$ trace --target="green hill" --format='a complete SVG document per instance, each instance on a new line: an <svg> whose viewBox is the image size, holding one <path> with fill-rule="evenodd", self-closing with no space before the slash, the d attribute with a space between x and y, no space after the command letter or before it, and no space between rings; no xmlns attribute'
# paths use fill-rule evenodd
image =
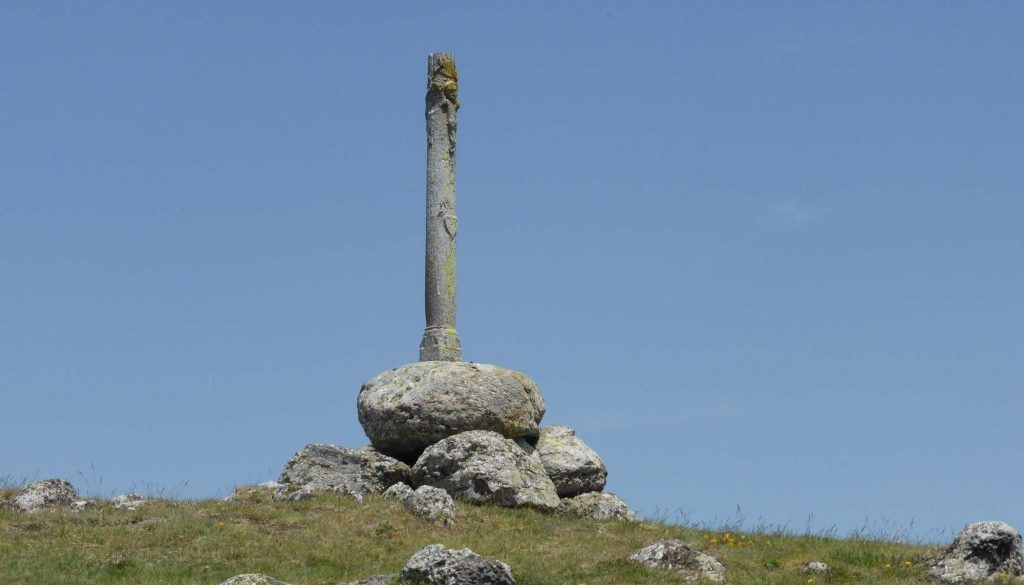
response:
<svg viewBox="0 0 1024 585"><path fill-rule="evenodd" d="M134 511L116 510L106 502L81 512L44 511L31 514L0 508L0 582L7 584L216 584L239 573L263 572L295 585L334 585L378 574L399 572L411 555L425 544L442 543L450 547L467 547L484 556L509 562L519 585L606 585L682 583L683 579L668 571L643 568L626 561L627 554L660 539L681 538L718 557L726 565L729 584L923 583L926 571L919 561L934 548L878 541L764 533L707 532L661 522L606 522L563 518L531 511L457 504L456 526L446 530L411 516L397 503L370 496L361 504L349 498L323 496L300 502L270 502L255 493L244 502L155 500ZM830 564L829 574L807 575L802 566L814 560Z"/></svg>

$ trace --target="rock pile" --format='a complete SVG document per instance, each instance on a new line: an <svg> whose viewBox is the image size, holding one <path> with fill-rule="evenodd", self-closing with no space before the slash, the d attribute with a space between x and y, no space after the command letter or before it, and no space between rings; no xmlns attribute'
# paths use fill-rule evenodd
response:
<svg viewBox="0 0 1024 585"><path fill-rule="evenodd" d="M277 481L239 489L226 499L241 500L256 494L268 494L274 499L297 500L321 493L337 493L361 499L366 494L381 494L390 487L391 496L413 503L412 488L434 487L463 502L511 507L528 507L558 514L606 520L636 520L635 514L615 495L601 493L607 481L607 469L600 457L567 426L539 427L546 408L539 387L525 374L495 366L466 362L429 361L410 364L380 374L363 385L357 399L358 418L372 445L354 449L325 444L309 444L288 462ZM418 509L444 509L444 503L436 499L426 507L407 502L407 510L431 521L451 522L452 515L414 512ZM407 490L393 486L398 483L412 486Z"/></svg>
<svg viewBox="0 0 1024 585"><path fill-rule="evenodd" d="M565 426L539 427L546 408L539 387L525 374L496 366L469 362L423 361L383 372L363 385L357 399L358 418L373 446L353 450L329 445L311 445L295 456L282 473L275 493L277 498L298 499L317 493L332 492L360 497L366 493L379 493L396 482L441 488L454 498L474 503L535 509L597 519L636 519L633 513L618 496L603 493L608 471L598 454L578 437L573 429Z"/></svg>

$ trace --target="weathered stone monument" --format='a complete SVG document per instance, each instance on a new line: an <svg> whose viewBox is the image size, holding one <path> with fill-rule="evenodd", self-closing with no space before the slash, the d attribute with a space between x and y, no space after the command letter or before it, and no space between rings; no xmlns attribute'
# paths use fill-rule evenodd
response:
<svg viewBox="0 0 1024 585"><path fill-rule="evenodd" d="M447 53L432 53L428 60L428 79L426 100L427 145L426 218L425 295L426 326L419 349L421 361L461 361L461 343L455 327L456 303L456 236L457 230L455 166L458 99L458 73L452 56Z"/></svg>
<svg viewBox="0 0 1024 585"><path fill-rule="evenodd" d="M566 428L543 435L539 425L546 408L538 386L522 373L495 366L461 361L462 346L455 328L456 302L456 239L457 229L455 167L459 76L452 54L435 52L428 57L426 104L427 154L425 286L426 327L420 347L420 362L385 371L363 385L357 401L359 419L375 450L413 465L412 483L441 487L456 497L474 502L555 510L561 497L603 490L607 471L598 456Z"/></svg>
<svg viewBox="0 0 1024 585"><path fill-rule="evenodd" d="M385 371L363 384L356 401L359 420L372 446L353 450L331 445L309 445L289 462L275 487L280 497L299 499L327 491L360 497L367 492L382 493L388 482L435 487L462 501L513 507L526 506L565 514L628 519L634 517L622 501L610 494L602 494L607 472L602 460L567 427L540 428L546 407L539 388L526 374L493 365L462 361L462 346L456 330L456 238L457 230L455 166L459 76L452 54L432 53L428 59L425 118L427 134L425 297L426 324L419 350L419 361ZM390 493L408 495L409 491L398 486Z"/></svg>
<svg viewBox="0 0 1024 585"><path fill-rule="evenodd" d="M384 453L412 462L429 446L460 432L479 430L493 431L509 439L534 439L539 436L539 422L546 409L538 387L526 375L499 367L461 361L462 348L455 326L456 304L456 237L458 226L455 201L456 113L458 109L458 73L452 54L434 53L428 59L426 103L427 157L426 204L425 299L426 325L419 350L420 362L385 372L363 385L358 401L359 418L374 447Z"/></svg>

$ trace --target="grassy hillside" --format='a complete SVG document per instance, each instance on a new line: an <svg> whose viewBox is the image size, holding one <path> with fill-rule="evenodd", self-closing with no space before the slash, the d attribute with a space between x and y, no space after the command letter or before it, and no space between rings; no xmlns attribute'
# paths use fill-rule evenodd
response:
<svg viewBox="0 0 1024 585"><path fill-rule="evenodd" d="M440 542L452 547L469 547L481 555L509 562L520 585L601 585L683 583L671 572L637 567L625 560L629 553L661 538L681 538L717 556L727 567L729 584L798 584L850 583L899 584L924 582L925 570L917 561L932 550L924 547L856 539L848 540L807 536L705 532L658 522L627 523L564 519L527 510L511 510L458 504L455 528L439 528L412 517L394 502L368 497L363 504L342 497L324 496L301 502L276 504L255 496L243 503L154 501L133 512L116 510L106 503L80 513L44 511L33 515L0 508L0 582L22 584L216 584L238 573L263 572L295 585L332 585L377 574L399 572L411 554L426 544ZM821 560L832 566L832 574L810 576L801 567L810 560Z"/></svg>

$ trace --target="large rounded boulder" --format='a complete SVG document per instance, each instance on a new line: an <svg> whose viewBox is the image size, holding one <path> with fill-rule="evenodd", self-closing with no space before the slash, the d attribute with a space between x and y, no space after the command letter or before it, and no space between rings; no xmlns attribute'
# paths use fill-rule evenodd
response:
<svg viewBox="0 0 1024 585"><path fill-rule="evenodd" d="M538 387L530 378L521 373L491 365L462 362L428 361L410 364L380 374L362 386L357 403L359 420L374 447L384 453L405 460L413 460L427 447L445 438L465 431L484 430L496 432L507 438L536 438L539 433L539 423L545 411L545 404Z"/></svg>
<svg viewBox="0 0 1024 585"><path fill-rule="evenodd" d="M607 478L607 468L596 452L579 439L572 428L565 426L552 426L541 429L539 438L535 446L535 455L539 457L547 473L552 480L560 497L565 498L589 492L599 492L604 488Z"/></svg>
<svg viewBox="0 0 1024 585"><path fill-rule="evenodd" d="M429 485L443 489L455 498L479 504L490 504L508 507L530 507L552 512L560 503L554 485L546 474L539 460L526 454L515 442L491 431L470 431L443 439L425 450L412 468L412 480L415 485Z"/></svg>

